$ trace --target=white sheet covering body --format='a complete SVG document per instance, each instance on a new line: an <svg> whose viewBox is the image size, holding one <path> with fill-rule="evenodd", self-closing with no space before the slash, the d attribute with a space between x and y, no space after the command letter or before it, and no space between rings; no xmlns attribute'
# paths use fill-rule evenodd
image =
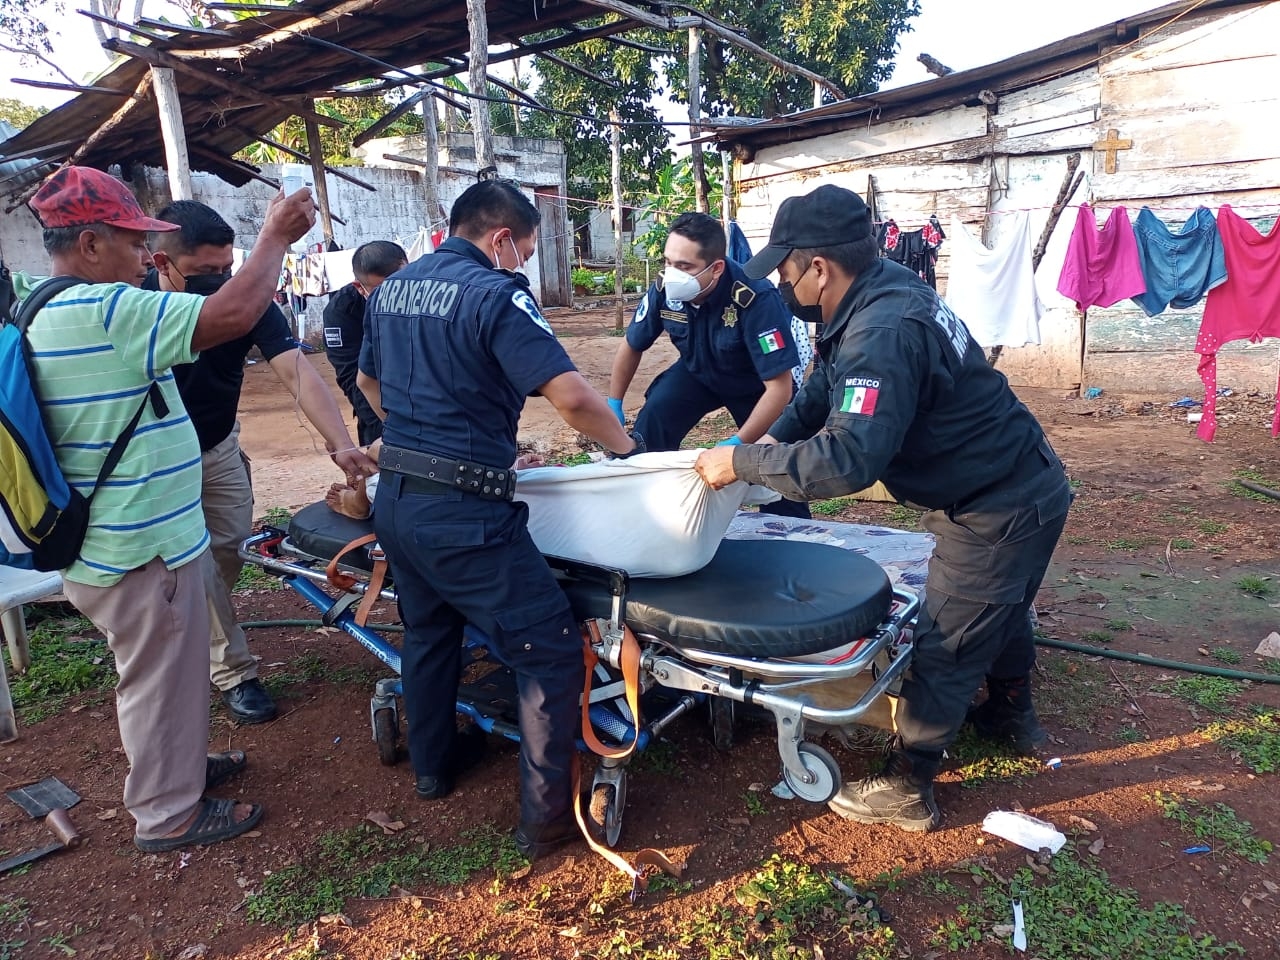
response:
<svg viewBox="0 0 1280 960"><path fill-rule="evenodd" d="M749 492L765 494L749 498L754 504L777 498L768 491L738 481L719 491L712 490L693 469L699 450L646 453L624 460L608 460L572 467L545 467L520 471L515 497L529 505L529 530L536 545L543 553L624 570L636 577L676 577L696 571L710 562L736 513Z"/></svg>

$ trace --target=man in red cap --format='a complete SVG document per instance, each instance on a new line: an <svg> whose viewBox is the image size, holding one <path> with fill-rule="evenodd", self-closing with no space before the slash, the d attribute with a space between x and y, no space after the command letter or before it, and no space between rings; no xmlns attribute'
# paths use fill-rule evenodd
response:
<svg viewBox="0 0 1280 960"><path fill-rule="evenodd" d="M148 217L123 183L97 169L68 166L55 173L29 202L42 227L53 274L83 279L54 296L34 319L28 331L43 417L67 481L92 499L87 533L78 558L62 573L66 597L107 636L119 677L116 693L119 733L130 766L123 801L136 822L135 844L146 853L229 839L251 829L263 815L259 805L203 797L205 792L245 766L243 752L208 755L208 645L211 626L205 590L217 577L201 512L201 459L196 433L182 405L170 368L193 360L199 351L247 333L272 299L284 253L315 221L310 191L271 200L256 246L237 275L210 297L140 290L152 262L146 234L178 229L175 225ZM100 485L96 482L108 449L136 414L141 418L117 466ZM36 283L20 273L14 278L18 296L26 298Z"/></svg>

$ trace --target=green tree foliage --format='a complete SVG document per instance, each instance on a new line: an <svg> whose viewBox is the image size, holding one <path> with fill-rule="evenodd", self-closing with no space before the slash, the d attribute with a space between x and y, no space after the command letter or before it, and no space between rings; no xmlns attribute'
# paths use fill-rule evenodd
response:
<svg viewBox="0 0 1280 960"><path fill-rule="evenodd" d="M316 112L346 121L342 128L323 126L319 128L325 163L334 166L359 164L351 155L352 139L391 109L401 100L401 95L348 97L315 101ZM308 153L304 120L292 117L268 133L267 138L304 153ZM265 144L255 143L242 150L236 157L252 164L296 162L296 158ZM421 115L411 110L384 132L382 136L407 136L423 133Z"/></svg>
<svg viewBox="0 0 1280 960"><path fill-rule="evenodd" d="M64 5L60 2L51 3L46 0L0 0L0 34L4 39L1 45L8 50L48 53L52 50L47 21L64 12Z"/></svg>
<svg viewBox="0 0 1280 960"><path fill-rule="evenodd" d="M28 104L20 100L11 98L0 98L0 119L20 130L26 127L36 119L48 112L47 108Z"/></svg>

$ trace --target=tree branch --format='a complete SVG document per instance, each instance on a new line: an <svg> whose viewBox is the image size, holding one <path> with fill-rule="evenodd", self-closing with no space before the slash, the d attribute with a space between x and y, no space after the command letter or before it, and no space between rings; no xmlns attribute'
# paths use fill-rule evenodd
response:
<svg viewBox="0 0 1280 960"><path fill-rule="evenodd" d="M78 85L76 81L67 74L55 63L42 53L26 47L15 47L0 41L0 49L22 56L28 56L36 58L48 66L72 85Z"/></svg>

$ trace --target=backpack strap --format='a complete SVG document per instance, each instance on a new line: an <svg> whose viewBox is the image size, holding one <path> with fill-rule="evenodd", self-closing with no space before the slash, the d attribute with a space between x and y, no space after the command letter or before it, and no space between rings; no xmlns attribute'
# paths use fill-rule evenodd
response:
<svg viewBox="0 0 1280 960"><path fill-rule="evenodd" d="M22 302L12 321L22 335L23 356L28 368L28 378L38 398L38 384L29 340L26 335L36 315L55 296L72 286L91 282L75 276L56 276L43 281ZM148 403L150 403L157 419L162 419L169 414L169 408L157 383L153 381L141 403L128 424L118 436L111 447L95 482L94 489L85 498L91 501L97 489L111 474L118 465Z"/></svg>

